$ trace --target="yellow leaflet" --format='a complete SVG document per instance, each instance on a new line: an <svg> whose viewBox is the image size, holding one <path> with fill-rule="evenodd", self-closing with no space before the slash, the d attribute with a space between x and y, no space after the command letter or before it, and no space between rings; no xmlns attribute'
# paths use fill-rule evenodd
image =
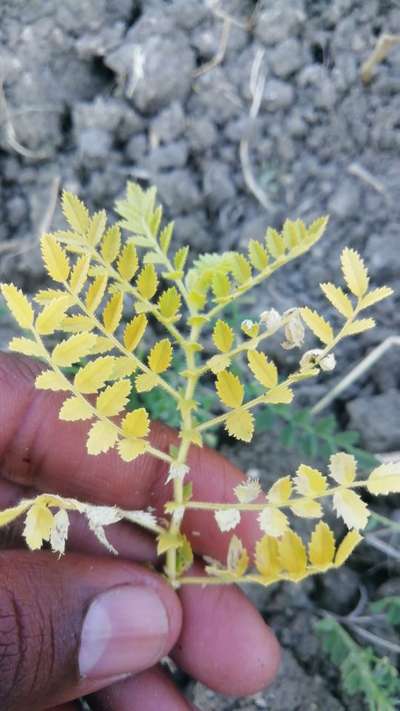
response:
<svg viewBox="0 0 400 711"><path fill-rule="evenodd" d="M367 291L369 282L368 273L363 261L358 253L354 250L346 247L342 252L341 257L341 263L343 275L349 289L356 297L363 297Z"/></svg>
<svg viewBox="0 0 400 711"><path fill-rule="evenodd" d="M90 317L82 315L72 315L64 318L61 325L61 329L65 332L70 333L75 333L83 331L91 331L95 327L95 323Z"/></svg>
<svg viewBox="0 0 400 711"><path fill-rule="evenodd" d="M293 513L299 517L304 518L320 518L323 513L320 503L312 499L303 499L295 502L290 507Z"/></svg>
<svg viewBox="0 0 400 711"><path fill-rule="evenodd" d="M306 573L307 563L306 549L300 537L289 528L278 542L278 548L280 561L282 568L286 570L292 580L299 580Z"/></svg>
<svg viewBox="0 0 400 711"><path fill-rule="evenodd" d="M189 246L183 246L177 250L174 256L173 263L176 270L181 271L184 267L188 256L189 250ZM161 242L161 236L160 238L160 244Z"/></svg>
<svg viewBox="0 0 400 711"><path fill-rule="evenodd" d="M78 258L72 270L70 277L70 286L71 290L74 294L78 295L82 289L86 281L88 275L88 271L90 264L90 256L84 254Z"/></svg>
<svg viewBox="0 0 400 711"><path fill-rule="evenodd" d="M163 339L154 345L148 357L148 365L153 373L159 374L167 370L171 363L173 352L169 339Z"/></svg>
<svg viewBox="0 0 400 711"><path fill-rule="evenodd" d="M74 421L85 420L93 418L94 414L90 404L78 397L73 396L65 400L59 412L59 419L66 421Z"/></svg>
<svg viewBox="0 0 400 711"><path fill-rule="evenodd" d="M118 451L120 456L123 461L128 462L132 461L142 454L144 454L147 448L147 444L145 440L139 439L134 440L130 439L123 439L118 442Z"/></svg>
<svg viewBox="0 0 400 711"><path fill-rule="evenodd" d="M108 337L101 336L95 336L95 341L93 346L90 352L93 355L95 355L109 352L113 348L113 344Z"/></svg>
<svg viewBox="0 0 400 711"><path fill-rule="evenodd" d="M233 343L234 339L234 334L232 329L227 323L222 320L218 320L215 325L213 330L212 337L214 343L217 349L223 353L229 352L232 348Z"/></svg>
<svg viewBox="0 0 400 711"><path fill-rule="evenodd" d="M267 252L261 243L253 239L249 241L248 249L250 262L258 271L264 270L268 264L269 259Z"/></svg>
<svg viewBox="0 0 400 711"><path fill-rule="evenodd" d="M339 452L330 457L330 465L329 467L332 478L339 484L347 486L355 480L357 464L356 460L354 456L343 452Z"/></svg>
<svg viewBox="0 0 400 711"><path fill-rule="evenodd" d="M178 315L179 310L181 306L181 298L176 288L172 287L164 291L161 295L158 301L158 305L160 313L164 318L168 320L175 319Z"/></svg>
<svg viewBox="0 0 400 711"><path fill-rule="evenodd" d="M262 531L272 537L280 537L287 530L289 523L286 515L281 511L273 506L267 505L260 513L257 520Z"/></svg>
<svg viewBox="0 0 400 711"><path fill-rule="evenodd" d="M249 503L255 500L262 493L260 485L258 479L247 479L246 481L238 485L234 489L235 495L240 503Z"/></svg>
<svg viewBox="0 0 400 711"><path fill-rule="evenodd" d="M110 379L118 379L132 375L135 371L136 367L135 363L131 357L125 356L121 356L119 357L115 357L114 361L114 365L112 375Z"/></svg>
<svg viewBox="0 0 400 711"><path fill-rule="evenodd" d="M103 235L105 229L106 223L106 214L104 210L101 210L93 214L93 215L90 219L87 234L87 240L88 244L92 246L96 246L101 239Z"/></svg>
<svg viewBox="0 0 400 711"><path fill-rule="evenodd" d="M256 350L247 351L248 364L250 369L253 373L258 381L266 388L272 388L276 386L278 382L278 372L276 366L273 362L268 360L265 354Z"/></svg>
<svg viewBox="0 0 400 711"><path fill-rule="evenodd" d="M67 379L51 370L47 370L39 374L36 378L35 383L35 387L39 389L57 391L65 391L70 390L70 385Z"/></svg>
<svg viewBox="0 0 400 711"><path fill-rule="evenodd" d="M247 259L243 255L239 254L235 254L235 257L233 262L232 271L235 281L240 285L244 284L251 279L252 275L252 271L251 266Z"/></svg>
<svg viewBox="0 0 400 711"><path fill-rule="evenodd" d="M236 509L232 508L230 509L226 509L214 511L214 516L217 524L221 532L226 532L235 528L239 524L241 517L240 512Z"/></svg>
<svg viewBox="0 0 400 711"><path fill-rule="evenodd" d="M341 490L334 494L333 499L333 506L336 511L338 516L342 517L348 528L353 528L357 530L362 529L367 525L369 514L368 508L359 495L351 490Z"/></svg>
<svg viewBox="0 0 400 711"><path fill-rule="evenodd" d="M320 286L326 297L338 312L348 319L353 313L353 307L350 299L340 287L338 287L331 283L321 283Z"/></svg>
<svg viewBox="0 0 400 711"><path fill-rule="evenodd" d="M47 304L36 318L35 327L38 333L42 335L49 335L60 329L63 330L63 323L66 311L71 305L73 299L69 295L65 295Z"/></svg>
<svg viewBox="0 0 400 711"><path fill-rule="evenodd" d="M293 399L293 391L287 386L282 384L275 387L269 392L266 393L264 397L264 402L272 404L290 404Z"/></svg>
<svg viewBox="0 0 400 711"><path fill-rule="evenodd" d="M143 408L139 408L127 413L127 414L122 421L121 426L126 437L133 437L137 438L146 437L149 432L150 421L147 411Z"/></svg>
<svg viewBox="0 0 400 711"><path fill-rule="evenodd" d="M140 272L136 283L136 287L140 295L145 299L151 299L157 291L158 283L158 279L157 274L155 268L153 264L146 264Z"/></svg>
<svg viewBox="0 0 400 711"><path fill-rule="evenodd" d="M4 298L11 313L21 328L28 329L32 327L34 318L34 315L32 307L27 298L22 292L22 291L12 284L1 284L1 290Z"/></svg>
<svg viewBox="0 0 400 711"><path fill-rule="evenodd" d="M216 390L220 399L227 407L236 408L240 407L243 401L244 393L244 388L238 377L229 371L224 371L219 373L216 380Z"/></svg>
<svg viewBox="0 0 400 711"><path fill-rule="evenodd" d="M44 289L38 291L33 298L35 302L41 305L45 305L49 302L60 297L65 295L65 292L63 290L51 289Z"/></svg>
<svg viewBox="0 0 400 711"><path fill-rule="evenodd" d="M230 542L227 555L227 567L230 573L234 574L236 577L240 577L245 574L249 564L249 558L246 550L241 541L237 536L233 535Z"/></svg>
<svg viewBox="0 0 400 711"><path fill-rule="evenodd" d="M87 443L87 452L92 455L97 455L108 451L115 446L118 438L118 432L115 426L110 422L105 422L101 420L93 424L89 432Z"/></svg>
<svg viewBox="0 0 400 711"><path fill-rule="evenodd" d="M64 251L58 243L56 239L50 234L45 234L41 239L41 249L44 263L49 275L54 281L63 282L68 279L70 268L69 261Z"/></svg>
<svg viewBox="0 0 400 711"><path fill-rule="evenodd" d="M335 565L340 566L346 561L360 541L362 540L362 537L357 530L353 530L348 532L342 541L337 550L335 558Z"/></svg>
<svg viewBox="0 0 400 711"><path fill-rule="evenodd" d="M284 254L285 250L285 244L282 236L276 230L272 228L268 228L265 237L266 245L268 250L273 257L277 259Z"/></svg>
<svg viewBox="0 0 400 711"><path fill-rule="evenodd" d="M15 337L10 341L9 345L9 349L12 351L24 354L24 355L38 357L44 357L46 353L45 349L39 344L34 341L27 338L21 337Z"/></svg>
<svg viewBox="0 0 400 711"><path fill-rule="evenodd" d="M227 369L231 365L231 360L229 356L225 354L220 354L212 357L207 361L207 365L212 372L216 375L220 372Z"/></svg>
<svg viewBox="0 0 400 711"><path fill-rule="evenodd" d="M237 439L248 442L251 441L254 431L254 420L253 416L248 410L237 409L229 413L224 423L229 434Z"/></svg>
<svg viewBox="0 0 400 711"><path fill-rule="evenodd" d="M29 510L26 517L23 535L29 548L32 550L37 550L41 548L43 541L49 541L51 531L53 524L53 515L47 507L39 504L34 504Z"/></svg>
<svg viewBox="0 0 400 711"><path fill-rule="evenodd" d="M256 557L255 562L258 572L264 577L268 579L273 579L278 577L281 570L277 540L271 536L265 535L256 543Z"/></svg>
<svg viewBox="0 0 400 711"><path fill-rule="evenodd" d="M377 288L371 291L362 298L361 303L361 308L363 309L367 308L384 299L389 297L395 292L389 287L384 286L384 287Z"/></svg>
<svg viewBox="0 0 400 711"><path fill-rule="evenodd" d="M105 307L103 313L103 322L105 331L109 334L113 334L119 324L122 317L123 300L123 296L121 292L117 292L110 298Z"/></svg>
<svg viewBox="0 0 400 711"><path fill-rule="evenodd" d="M188 539L185 535L182 535L182 545L177 549L176 556L176 562L177 576L181 575L190 568L193 562L193 553L191 545Z"/></svg>
<svg viewBox="0 0 400 711"><path fill-rule="evenodd" d="M316 526L312 534L308 548L309 558L312 565L322 571L328 569L332 564L335 553L335 541L333 533L327 524L321 521Z"/></svg>
<svg viewBox="0 0 400 711"><path fill-rule="evenodd" d="M317 338L323 343L327 345L333 341L334 335L331 325L321 316L319 314L308 307L305 307L300 309L301 316L307 325Z"/></svg>
<svg viewBox="0 0 400 711"><path fill-rule="evenodd" d="M302 463L298 468L294 482L296 490L300 495L312 498L320 496L324 494L328 487L326 478L320 471Z"/></svg>
<svg viewBox="0 0 400 711"><path fill-rule="evenodd" d="M347 325L344 330L343 335L347 336L354 335L358 334L375 327L376 323L374 319L370 318L363 319L359 319Z"/></svg>
<svg viewBox="0 0 400 711"><path fill-rule="evenodd" d="M124 331L123 338L124 345L127 350L132 351L136 348L143 336L147 325L147 318L144 314L140 314L135 316L126 327Z"/></svg>
<svg viewBox="0 0 400 711"><path fill-rule="evenodd" d="M212 284L212 290L214 295L217 300L226 298L231 292L232 286L230 281L227 275L219 272L217 272L213 275ZM199 300L201 303L194 302L194 305L202 308L206 300L201 297ZM194 295L194 291L190 293Z"/></svg>
<svg viewBox="0 0 400 711"><path fill-rule="evenodd" d="M146 392L151 390L157 385L158 381L157 375L153 373L142 373L135 378L135 385L137 392Z"/></svg>
<svg viewBox="0 0 400 711"><path fill-rule="evenodd" d="M30 501L25 500L19 504L13 507L8 508L4 510L0 511L0 527L5 526L9 523L13 521L23 513L30 505Z"/></svg>
<svg viewBox="0 0 400 711"><path fill-rule="evenodd" d="M182 540L182 534L176 534L165 531L158 536L157 541L158 541L157 548L157 554L161 555L169 550L177 549L181 546Z"/></svg>
<svg viewBox="0 0 400 711"><path fill-rule="evenodd" d="M56 345L52 353L52 362L59 367L68 367L90 354L98 338L94 334L88 333L81 333L72 336Z"/></svg>
<svg viewBox="0 0 400 711"><path fill-rule="evenodd" d="M134 245L129 241L124 247L118 260L117 264L117 268L120 275L124 280L130 281L133 277L137 271L139 264L136 249Z"/></svg>
<svg viewBox="0 0 400 711"><path fill-rule="evenodd" d="M115 358L111 356L104 356L96 359L87 364L76 373L74 380L74 386L80 393L94 393L98 391L112 375L115 362Z"/></svg>
<svg viewBox="0 0 400 711"><path fill-rule="evenodd" d="M127 404L131 387L130 381L125 379L116 382L104 389L97 398L96 403L96 409L99 414L103 416L110 417L118 415L124 408Z"/></svg>
<svg viewBox="0 0 400 711"><path fill-rule="evenodd" d="M104 275L100 275L95 278L90 284L86 295L85 304L87 309L90 313L94 313L100 304L103 298L107 285L108 277Z"/></svg>
<svg viewBox="0 0 400 711"><path fill-rule="evenodd" d="M276 506L281 506L286 504L290 498L292 493L292 484L290 476L285 476L287 477L282 477L275 482L268 491L267 498L270 503Z"/></svg>
<svg viewBox="0 0 400 711"><path fill-rule="evenodd" d="M121 238L120 229L118 225L114 225L105 232L101 245L101 254L104 260L105 261L110 264L115 260L119 253L120 248L121 244Z"/></svg>
<svg viewBox="0 0 400 711"><path fill-rule="evenodd" d="M367 488L370 493L374 495L396 493L400 493L400 463L393 463L383 464L374 469L369 476L367 482Z"/></svg>
<svg viewBox="0 0 400 711"><path fill-rule="evenodd" d="M62 209L65 217L72 229L82 235L85 234L89 226L89 214L87 209L77 196L64 190L62 197Z"/></svg>

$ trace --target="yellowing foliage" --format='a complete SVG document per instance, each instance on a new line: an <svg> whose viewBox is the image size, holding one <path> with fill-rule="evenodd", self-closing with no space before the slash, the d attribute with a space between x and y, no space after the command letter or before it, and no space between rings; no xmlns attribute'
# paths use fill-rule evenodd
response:
<svg viewBox="0 0 400 711"><path fill-rule="evenodd" d="M236 534L230 537L225 563L207 560L206 573L221 582L256 581L266 586L281 579L297 582L310 575L340 566L359 543L370 513L362 494L364 488L371 496L400 493L400 465L385 463L374 468L367 479L358 477L356 459L345 451L332 455L327 473L302 463L294 474L280 476L264 496L259 481L250 478L237 483L230 501L197 502L187 478L189 445L203 446L203 432L220 425L234 439L250 443L255 429L254 409L292 403L297 383L334 368L333 348L342 339L371 329L376 323L364 311L393 293L389 287L379 286L369 290L370 276L358 252L345 247L340 258L345 288L328 281L320 286L335 314L329 323L321 313L298 305L282 314L271 308L258 315L256 306L240 323L223 315L224 308L307 250L321 238L328 224L325 216L306 226L300 219L285 221L280 231L268 227L263 240L250 239L246 252L230 251L223 254L202 254L189 264L189 247L173 248L173 222L162 225L162 208L156 203L156 190L129 183L126 197L116 204L120 222L108 228L104 210L91 214L78 197L65 191L61 202L69 230L45 234L41 240L42 259L55 287L40 289L31 302L13 283L0 286L6 305L25 334L10 341L11 351L39 358L47 364L34 381L38 389L66 393L58 414L63 422L86 422L88 455L94 456L113 451L127 468L138 456L155 456L165 464L165 479L173 494L159 523L150 511L123 511L115 507L100 507L46 494L0 512L0 527L24 515L24 535L30 548L37 549L47 542L55 553L63 554L68 533L70 510L86 516L90 529L110 551L115 552L105 536L105 526L126 519L156 533L158 554L166 554L165 572L174 585L207 582L207 578L191 577L189 569L193 560L192 541L180 531L187 508L213 512L215 527L225 533L235 530L249 511L255 513L261 536L255 547L255 563ZM150 442L151 411L160 393L181 420L177 446L166 452ZM296 354L309 330L320 342L320 346L299 355L291 373L283 375L265 351L265 340L277 333L282 347ZM328 505L350 530L338 544L324 517ZM296 531L300 518L317 521L305 541ZM203 414L202 393L211 385L209 413Z"/></svg>

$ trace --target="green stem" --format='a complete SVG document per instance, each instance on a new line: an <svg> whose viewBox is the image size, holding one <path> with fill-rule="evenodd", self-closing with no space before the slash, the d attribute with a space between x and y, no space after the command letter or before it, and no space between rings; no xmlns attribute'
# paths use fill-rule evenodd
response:
<svg viewBox="0 0 400 711"><path fill-rule="evenodd" d="M173 480L173 496L176 509L172 515L169 533L175 535L179 533L183 515L182 504L184 503L183 498L183 477L178 477ZM176 549L171 549L167 551L166 560L166 572L172 584L176 585ZM190 440L186 437L182 435L176 461L176 465L184 465L186 461L187 456L190 445ZM188 376L183 402L189 403L193 398L198 380L197 376ZM192 429L192 419L191 408L188 407L184 409L182 420L182 430L181 435ZM195 353L191 347L185 350L187 369L190 371L195 368ZM190 335L189 343L197 343L201 329L199 326L193 326Z"/></svg>

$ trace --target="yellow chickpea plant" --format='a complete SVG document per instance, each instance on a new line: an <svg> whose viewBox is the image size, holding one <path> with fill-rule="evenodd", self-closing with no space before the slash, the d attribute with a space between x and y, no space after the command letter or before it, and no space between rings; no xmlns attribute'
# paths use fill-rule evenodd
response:
<svg viewBox="0 0 400 711"><path fill-rule="evenodd" d="M34 298L37 308L12 284L1 285L5 301L25 335L11 339L10 349L45 361L47 367L36 378L37 389L66 392L59 414L61 421L88 421L87 451L92 457L114 449L125 463L147 455L167 462L174 495L165 507L165 516L158 521L152 511L127 511L114 507L97 506L47 493L0 512L0 525L5 525L20 515L25 515L24 535L30 549L39 549L46 540L57 553L63 554L69 526L68 511L77 510L86 516L93 532L110 548L103 527L125 518L156 533L159 555L166 554L165 573L173 586L240 581L256 582L266 585L282 580L299 581L312 574L340 566L359 543L370 513L359 492L365 489L374 495L400 492L400 465L378 465L365 479L357 477L355 457L341 451L331 456L328 475L302 464L294 475L279 477L265 496L255 478L236 486L234 503L197 501L185 479L190 470L186 458L191 445L201 447L203 434L222 424L231 437L250 443L254 429L253 409L270 404L291 403L296 383L333 369L335 363L333 351L340 340L373 328L374 320L363 315L369 307L392 294L390 287L370 288L367 270L358 252L345 247L340 258L345 288L326 282L320 287L341 321L336 330L322 315L304 305L280 314L272 308L253 321L244 320L239 334L221 317L225 306L260 284L281 267L306 251L323 236L328 220L324 216L306 227L301 220L286 221L281 232L268 228L263 242L250 240L247 253L204 254L187 269L188 246L170 251L174 223L162 224L162 208L156 204L156 191L129 183L125 199L117 203L120 223L107 228L104 210L91 215L78 197L65 191L62 204L69 229L44 235L40 241L44 263L56 287L39 291ZM256 512L261 534L254 551L247 551L233 532L225 565L208 559L204 577L189 574L193 556L190 542L180 529L188 508L214 512L216 527L225 532L235 530L243 512ZM180 415L179 445L165 453L151 444L149 415L144 407L126 410L133 388L138 394L160 388L170 397ZM265 340L281 331L283 349L301 348L306 328L310 330L321 345L300 356L297 368L287 377L281 378L275 363L261 350ZM221 410L208 421L198 422L196 392L201 380L216 390ZM238 357L245 360L249 375L263 387L263 393L246 401L244 384L232 369ZM342 518L349 531L339 543L323 518L325 503L331 503L337 516ZM150 322L158 323L157 330L165 333L153 343L145 359L139 358L137 349ZM169 377L173 355L179 348L185 359L186 366L180 373L181 387L172 386ZM294 529L297 517L317 520L308 542L304 542ZM211 334L216 353L206 355L200 337ZM65 335L54 347L54 333ZM71 365L81 364L72 374ZM133 312L126 322L127 308Z"/></svg>

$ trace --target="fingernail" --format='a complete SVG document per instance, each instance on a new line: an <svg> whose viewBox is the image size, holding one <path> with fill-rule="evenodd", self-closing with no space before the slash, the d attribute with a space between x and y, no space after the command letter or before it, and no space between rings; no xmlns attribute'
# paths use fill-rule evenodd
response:
<svg viewBox="0 0 400 711"><path fill-rule="evenodd" d="M116 674L133 673L141 671L152 665L164 655L169 626L167 612L157 593L149 587L124 585L112 589L96 597L90 606L83 623L79 656L79 667L81 676L89 678L101 678Z"/></svg>

